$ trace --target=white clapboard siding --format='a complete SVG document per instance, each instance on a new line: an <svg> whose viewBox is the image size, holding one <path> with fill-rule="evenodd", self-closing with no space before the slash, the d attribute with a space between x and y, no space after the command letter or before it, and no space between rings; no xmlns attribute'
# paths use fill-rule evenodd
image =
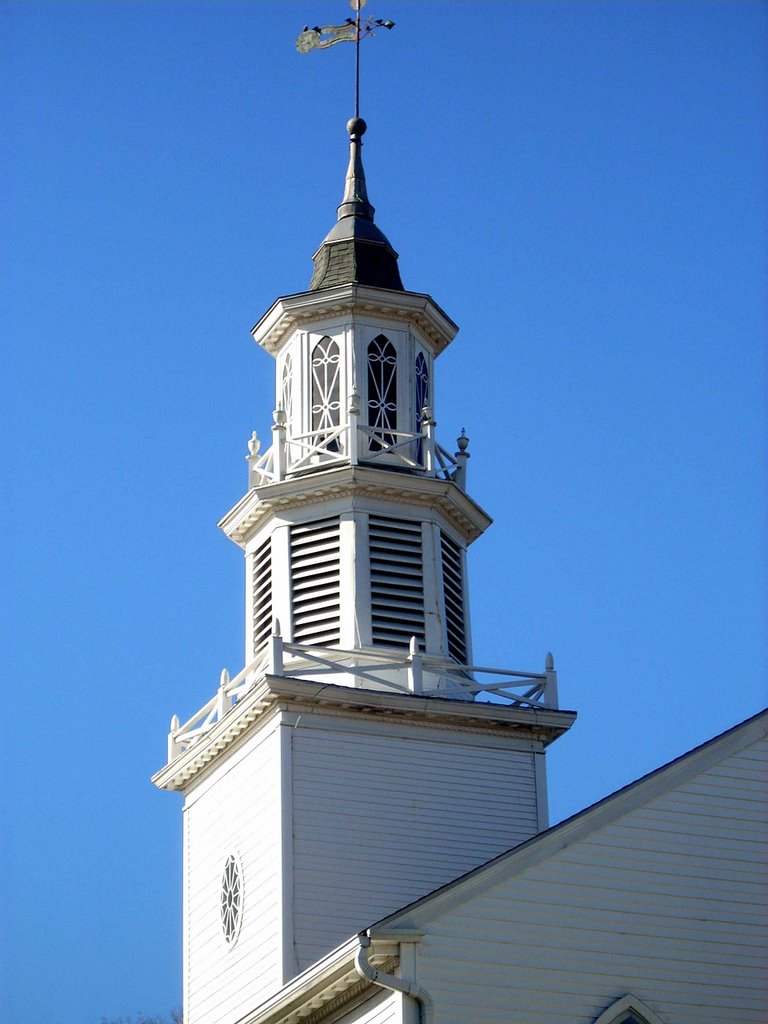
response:
<svg viewBox="0 0 768 1024"><path fill-rule="evenodd" d="M328 1024L399 1024L402 1016L401 1009L401 997L396 993L390 991L379 989L375 995L356 1005L353 1009L328 1019Z"/></svg>
<svg viewBox="0 0 768 1024"><path fill-rule="evenodd" d="M230 1024L282 984L281 909L279 900L281 879L279 745L279 735L273 727L236 752L189 796L185 810L186 832L185 909L187 943L186 964L185 1024ZM226 859L233 852L240 860L243 878L243 916L239 936L232 947L227 946L222 933L220 913L221 878Z"/></svg>
<svg viewBox="0 0 768 1024"><path fill-rule="evenodd" d="M644 1001L667 1024L765 1024L768 924L765 907L765 867L768 813L768 743L763 739L637 805L628 798L625 810L610 822L582 832L564 849L553 848L517 871L512 857L508 876L485 889L478 885L464 902L457 899L430 920L419 949L419 978L435 999L441 1024L464 1024L470 1015L474 1024L589 1024L614 1001L629 991Z"/></svg>
<svg viewBox="0 0 768 1024"><path fill-rule="evenodd" d="M396 727L361 723L355 732L338 732L331 727L304 728L301 721L292 734L292 774L294 939L301 970L356 931L533 835L538 828L533 753L508 745L484 746L462 741L461 735L415 729L403 735Z"/></svg>

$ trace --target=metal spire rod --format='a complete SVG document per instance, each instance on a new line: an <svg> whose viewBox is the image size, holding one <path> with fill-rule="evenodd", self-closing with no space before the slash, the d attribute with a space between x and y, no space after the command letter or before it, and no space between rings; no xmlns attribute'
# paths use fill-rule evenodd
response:
<svg viewBox="0 0 768 1024"><path fill-rule="evenodd" d="M354 107L354 115L356 119L360 117L359 107L360 93L360 12L366 0L351 0L352 7L355 11L355 84Z"/></svg>
<svg viewBox="0 0 768 1024"><path fill-rule="evenodd" d="M395 22L369 17L362 22L360 13L367 0L349 0L355 13L355 18L347 18L343 25L316 26L312 28L305 26L296 41L296 49L301 53L307 53L314 49L324 49L341 42L347 41L354 42L356 51L355 62L355 80L354 115L357 120L360 116L360 41L370 35L374 35L376 28L385 28L391 31Z"/></svg>

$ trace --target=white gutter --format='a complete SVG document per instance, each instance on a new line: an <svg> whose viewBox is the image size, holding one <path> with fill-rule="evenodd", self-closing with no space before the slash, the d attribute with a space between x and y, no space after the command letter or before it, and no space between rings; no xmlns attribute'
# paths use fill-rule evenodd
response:
<svg viewBox="0 0 768 1024"><path fill-rule="evenodd" d="M361 977L381 987L394 991L399 991L416 999L420 1006L421 1024L432 1024L434 1015L434 1002L429 992L417 984L383 972L369 963L367 950L371 947L371 937L365 933L361 933L357 936L358 942L358 948L355 955L355 968Z"/></svg>

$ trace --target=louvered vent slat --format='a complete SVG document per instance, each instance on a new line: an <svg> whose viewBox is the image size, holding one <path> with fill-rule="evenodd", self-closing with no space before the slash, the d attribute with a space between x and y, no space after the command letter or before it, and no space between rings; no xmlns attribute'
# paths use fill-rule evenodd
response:
<svg viewBox="0 0 768 1024"><path fill-rule="evenodd" d="M442 532L441 535L441 547L445 613L448 653L460 663L466 663L467 649L465 631L464 588L462 568L462 555L460 547Z"/></svg>
<svg viewBox="0 0 768 1024"><path fill-rule="evenodd" d="M253 602L253 642L254 652L257 653L266 643L271 633L272 615L272 602L271 579L272 574L271 553L271 539L267 538L254 553L253 568L252 598Z"/></svg>
<svg viewBox="0 0 768 1024"><path fill-rule="evenodd" d="M338 644L340 640L340 573L339 518L330 518L310 523L293 526L290 533L293 628L294 640L299 643L318 645Z"/></svg>
<svg viewBox="0 0 768 1024"><path fill-rule="evenodd" d="M423 645L425 634L423 583L423 558L421 524L415 521L407 521L375 516L369 516L372 636L373 642L394 646L407 646L414 634Z"/></svg>

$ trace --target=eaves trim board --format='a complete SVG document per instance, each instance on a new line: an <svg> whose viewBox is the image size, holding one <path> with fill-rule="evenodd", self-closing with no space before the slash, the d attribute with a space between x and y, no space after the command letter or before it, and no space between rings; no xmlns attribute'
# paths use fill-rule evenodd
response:
<svg viewBox="0 0 768 1024"><path fill-rule="evenodd" d="M189 781L205 768L225 749L229 747L237 740L274 705L276 699L269 687L265 678L233 705L221 719L208 732L151 777L152 783L162 790L182 790Z"/></svg>
<svg viewBox="0 0 768 1024"><path fill-rule="evenodd" d="M399 712L411 721L427 720L444 721L457 725L470 723L474 726L518 728L527 732L540 733L540 739L554 739L550 734L562 735L576 719L576 712L564 710L551 710L454 699L440 696L394 693L293 678L268 676L268 680L273 693L285 698L319 704L333 705L347 709L372 712L383 711L390 717Z"/></svg>
<svg viewBox="0 0 768 1024"><path fill-rule="evenodd" d="M456 727L515 730L525 736L547 744L570 728L576 717L576 712L519 707L430 696L377 691L310 680L267 675L234 705L209 732L154 775L151 780L159 789L182 790L226 749L232 746L270 710L279 703L286 708L321 706L354 713L384 713L390 718L398 716L412 724L446 724Z"/></svg>
<svg viewBox="0 0 768 1024"><path fill-rule="evenodd" d="M505 878L519 873L579 841L582 837L633 810L744 748L768 736L768 708L723 733L698 746L591 805L569 818L428 894L372 925L369 930L372 939L403 929L426 931L428 922L450 908L489 888Z"/></svg>
<svg viewBox="0 0 768 1024"><path fill-rule="evenodd" d="M294 978L270 998L240 1019L239 1024L312 1024L367 989L373 987L372 983L360 978L354 966L354 960L359 944L358 935L354 937ZM389 973L397 966L398 945L394 942L385 940L378 943L369 959L377 967Z"/></svg>

